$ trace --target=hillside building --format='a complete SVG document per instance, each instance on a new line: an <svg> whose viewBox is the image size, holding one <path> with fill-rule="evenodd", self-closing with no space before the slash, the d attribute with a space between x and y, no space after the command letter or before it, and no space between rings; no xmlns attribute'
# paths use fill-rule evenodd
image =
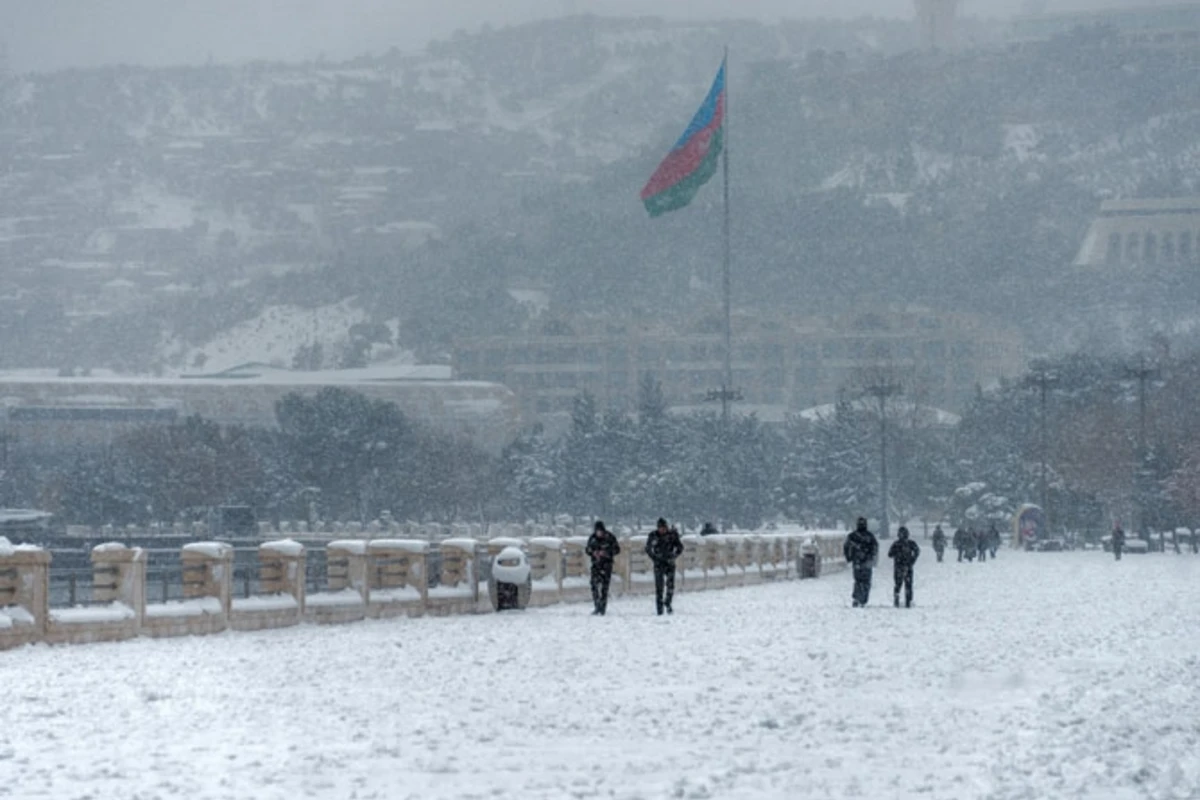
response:
<svg viewBox="0 0 1200 800"><path fill-rule="evenodd" d="M1178 3L1145 4L1077 12L1029 15L1017 17L1010 23L1009 40L1015 44L1038 42L1082 31L1109 32L1120 43L1128 46L1151 47L1174 50L1190 50L1200 45L1200 3L1195 2Z"/></svg>
<svg viewBox="0 0 1200 800"><path fill-rule="evenodd" d="M510 390L499 384L451 379L447 367L419 366L302 372L252 364L210 375L163 378L115 376L63 377L42 373L0 373L0 436L6 452L47 451L109 445L118 437L140 426L170 424L196 414L221 424L274 427L276 402L289 393L311 395L333 386L394 403L411 419L447 433L466 437L496 453L516 437L522 426L518 401Z"/></svg>
<svg viewBox="0 0 1200 800"><path fill-rule="evenodd" d="M1186 198L1116 200L1103 202L1098 214L1091 223L1074 262L1075 267L1132 267L1162 265L1200 265L1200 197Z"/></svg>
<svg viewBox="0 0 1200 800"><path fill-rule="evenodd" d="M772 419L832 401L871 368L886 367L915 380L924 402L948 408L960 407L979 386L1017 374L1024 366L1023 340L1017 331L972 314L908 311L871 311L804 320L734 317L733 382L744 398L735 407ZM568 413L578 393L591 392L603 409L634 410L640 382L647 373L661 383L667 403L678 408L703 405L709 392L722 386L724 345L719 326L710 330L645 328L632 321L612 328L610 319L579 323L580 334L559 327L557 334L465 339L455 343L453 362L456 378L505 384L517 394L527 418L549 422L553 415Z"/></svg>

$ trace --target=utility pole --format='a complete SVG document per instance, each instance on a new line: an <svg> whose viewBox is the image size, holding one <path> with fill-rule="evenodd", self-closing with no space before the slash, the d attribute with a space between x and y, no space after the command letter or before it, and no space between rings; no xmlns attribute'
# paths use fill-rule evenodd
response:
<svg viewBox="0 0 1200 800"><path fill-rule="evenodd" d="M1047 470L1048 450L1048 423L1047 401L1048 391L1057 381L1057 375L1040 364L1034 368L1031 375L1027 377L1025 382L1027 386L1036 387L1039 393L1039 504L1045 517L1048 527L1050 517L1048 499Z"/></svg>
<svg viewBox="0 0 1200 800"><path fill-rule="evenodd" d="M1145 527L1145 491L1147 480L1147 459L1148 455L1147 438L1147 381L1157 376L1159 372L1157 368L1148 364L1144 354L1139 356L1137 366L1126 368L1126 375L1138 381L1139 431L1133 491L1135 511L1135 531L1142 535L1146 534Z"/></svg>
<svg viewBox="0 0 1200 800"><path fill-rule="evenodd" d="M880 433L880 475L881 501L880 534L882 538L890 537L889 512L888 507L889 489L887 467L887 415L886 410L887 398L903 393L900 383L879 379L864 387L864 393L876 398L879 405Z"/></svg>

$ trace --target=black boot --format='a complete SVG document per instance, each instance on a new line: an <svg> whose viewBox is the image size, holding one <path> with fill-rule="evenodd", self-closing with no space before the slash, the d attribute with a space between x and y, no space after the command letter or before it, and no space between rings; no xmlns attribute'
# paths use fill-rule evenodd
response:
<svg viewBox="0 0 1200 800"><path fill-rule="evenodd" d="M894 607L898 608L900 604L899 601L899 595L898 593L894 595Z"/></svg>

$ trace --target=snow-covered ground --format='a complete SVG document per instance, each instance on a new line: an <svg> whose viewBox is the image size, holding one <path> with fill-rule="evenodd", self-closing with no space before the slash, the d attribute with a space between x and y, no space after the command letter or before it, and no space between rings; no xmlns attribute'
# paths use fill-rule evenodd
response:
<svg viewBox="0 0 1200 800"><path fill-rule="evenodd" d="M1194 798L1200 795L1200 636L1196 635L1200 556L1131 555L1118 564L1100 553L1025 554L1008 552L985 564L936 563L928 546L917 567L917 608L892 610L887 570L879 570L870 608L849 609L850 575L679 596L674 617L654 617L651 598L617 599L602 619L580 604L489 616L415 619L107 645L28 648L0 655L0 797L29 798L581 798Z"/></svg>

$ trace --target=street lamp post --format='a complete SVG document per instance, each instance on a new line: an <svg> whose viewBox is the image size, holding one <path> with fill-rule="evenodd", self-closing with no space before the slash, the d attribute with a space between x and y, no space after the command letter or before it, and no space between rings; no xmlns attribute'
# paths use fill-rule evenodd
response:
<svg viewBox="0 0 1200 800"><path fill-rule="evenodd" d="M879 404L880 430L880 476L881 500L880 535L887 539L890 535L889 513L888 506L889 489L887 467L887 421L886 406L887 398L902 393L902 387L897 383L884 380L879 380L864 387L864 393L876 398Z"/></svg>
<svg viewBox="0 0 1200 800"><path fill-rule="evenodd" d="M1147 443L1147 381L1158 376L1158 369L1147 363L1146 356L1140 355L1136 366L1126 368L1126 376L1138 380L1139 430L1133 492L1135 511L1135 530L1140 534L1145 534L1145 490L1148 452Z"/></svg>
<svg viewBox="0 0 1200 800"><path fill-rule="evenodd" d="M1048 419L1047 402L1048 391L1058 380L1057 375L1042 364L1034 368L1031 375L1026 378L1025 385L1037 388L1039 396L1039 503L1048 526L1050 518L1048 498L1047 471L1048 449L1048 434L1047 423Z"/></svg>

